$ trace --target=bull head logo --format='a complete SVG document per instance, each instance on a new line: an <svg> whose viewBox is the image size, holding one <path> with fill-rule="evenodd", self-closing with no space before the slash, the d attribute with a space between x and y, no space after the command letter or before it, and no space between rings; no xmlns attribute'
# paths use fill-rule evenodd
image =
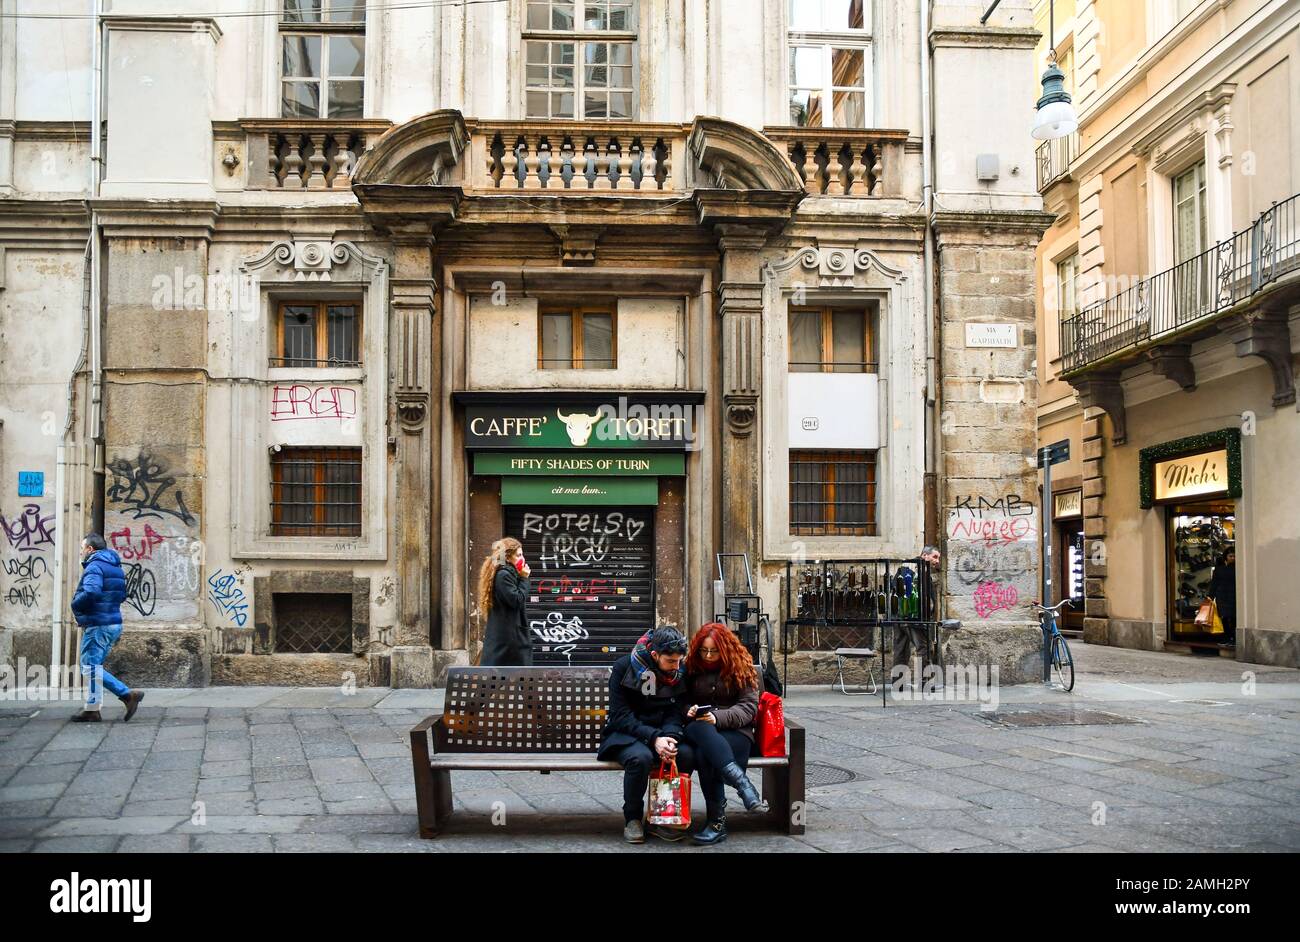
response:
<svg viewBox="0 0 1300 942"><path fill-rule="evenodd" d="M582 447L588 443L595 423L602 418L602 414L599 410L595 413L589 415L582 413L572 413L567 415L557 409L557 415L565 425L568 436L575 447Z"/></svg>

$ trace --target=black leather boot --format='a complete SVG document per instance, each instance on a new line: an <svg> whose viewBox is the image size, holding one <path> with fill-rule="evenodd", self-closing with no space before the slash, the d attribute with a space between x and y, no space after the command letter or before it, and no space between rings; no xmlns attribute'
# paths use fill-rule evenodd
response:
<svg viewBox="0 0 1300 942"><path fill-rule="evenodd" d="M724 801L718 810L709 812L706 826L698 832L691 836L694 843L705 846L710 846L720 843L726 839L727 833Z"/></svg>
<svg viewBox="0 0 1300 942"><path fill-rule="evenodd" d="M737 763L733 762L723 767L720 771L725 782L738 792L747 811L756 811L765 812L769 810L748 778L744 770Z"/></svg>

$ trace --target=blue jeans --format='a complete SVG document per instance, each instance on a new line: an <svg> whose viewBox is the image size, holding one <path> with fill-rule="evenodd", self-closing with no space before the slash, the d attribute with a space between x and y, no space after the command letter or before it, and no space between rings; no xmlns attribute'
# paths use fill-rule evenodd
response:
<svg viewBox="0 0 1300 942"><path fill-rule="evenodd" d="M122 624L88 627L84 629L79 654L80 673L88 679L85 709L98 711L102 702L100 680L107 689L120 698L130 693L130 689L101 666L122 632Z"/></svg>

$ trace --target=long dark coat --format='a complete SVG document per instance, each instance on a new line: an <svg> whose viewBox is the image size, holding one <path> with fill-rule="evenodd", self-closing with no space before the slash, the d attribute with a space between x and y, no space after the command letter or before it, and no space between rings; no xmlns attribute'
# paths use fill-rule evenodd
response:
<svg viewBox="0 0 1300 942"><path fill-rule="evenodd" d="M513 566L501 565L496 568L493 586L493 604L489 611L481 660L481 666L533 666L533 647L527 620L527 599L530 592L530 580L517 572Z"/></svg>

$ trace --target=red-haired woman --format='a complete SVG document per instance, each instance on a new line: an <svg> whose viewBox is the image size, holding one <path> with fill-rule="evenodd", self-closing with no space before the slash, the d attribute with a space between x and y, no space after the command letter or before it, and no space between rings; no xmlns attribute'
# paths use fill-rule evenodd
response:
<svg viewBox="0 0 1300 942"><path fill-rule="evenodd" d="M724 782L737 790L747 811L768 810L745 772L755 737L754 724L761 688L759 677L749 653L733 632L720 623L709 623L702 626L691 641L686 661L688 702L694 704L687 712L686 740L693 747L703 795L706 801L707 824L692 837L696 843L707 845L719 843L727 837Z"/></svg>

